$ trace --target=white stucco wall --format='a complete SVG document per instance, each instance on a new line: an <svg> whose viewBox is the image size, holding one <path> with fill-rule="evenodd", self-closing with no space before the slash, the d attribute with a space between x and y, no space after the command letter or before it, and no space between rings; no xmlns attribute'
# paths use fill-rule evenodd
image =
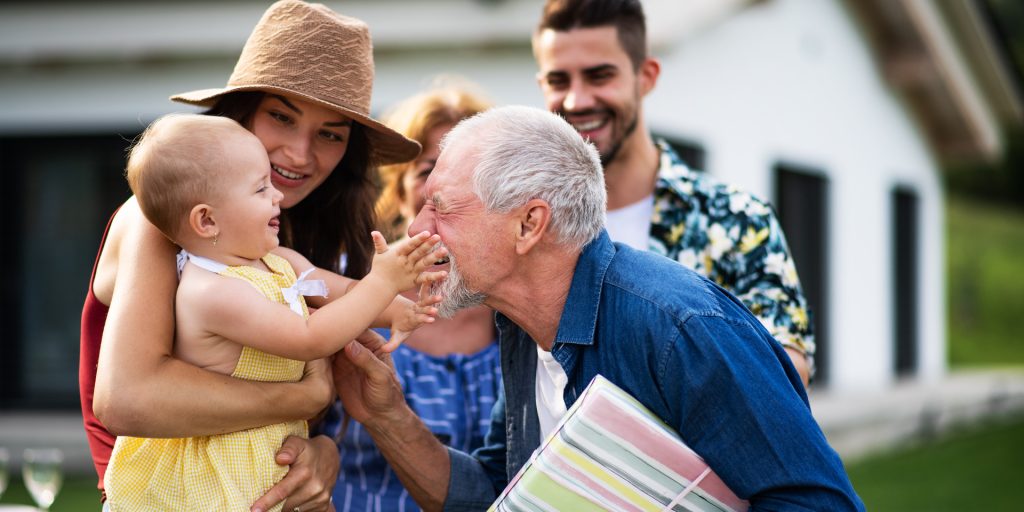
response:
<svg viewBox="0 0 1024 512"><path fill-rule="evenodd" d="M780 161L803 164L827 173L830 193L829 249L832 388L880 388L892 381L893 354L891 271L891 189L898 184L911 187L919 193L921 226L920 307L920 366L922 375L935 378L945 371L942 208L937 166L917 125L882 78L852 17L838 2L815 0L778 0L756 4L722 22L660 51L664 68L659 85L645 103L650 126L701 141L708 153L708 171L766 198L773 198L772 167Z"/></svg>

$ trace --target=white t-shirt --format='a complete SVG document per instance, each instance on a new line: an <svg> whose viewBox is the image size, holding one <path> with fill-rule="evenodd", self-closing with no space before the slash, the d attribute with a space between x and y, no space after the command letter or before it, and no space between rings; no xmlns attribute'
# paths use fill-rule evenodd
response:
<svg viewBox="0 0 1024 512"><path fill-rule="evenodd" d="M557 424L565 414L567 410L563 398L564 391L567 384L567 376L561 366L553 357L551 353L537 346L538 358L536 377L536 404L540 426L541 440L545 439L554 429Z"/></svg>
<svg viewBox="0 0 1024 512"><path fill-rule="evenodd" d="M646 251L649 246L649 236L651 219L654 208L654 199L652 194L637 202L615 210L608 211L606 217L606 228L610 237L614 241L623 243L635 249Z"/></svg>

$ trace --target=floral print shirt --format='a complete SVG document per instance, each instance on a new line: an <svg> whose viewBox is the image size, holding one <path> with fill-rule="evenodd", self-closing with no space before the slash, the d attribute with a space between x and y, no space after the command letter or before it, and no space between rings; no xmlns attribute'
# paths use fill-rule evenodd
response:
<svg viewBox="0 0 1024 512"><path fill-rule="evenodd" d="M665 141L659 139L660 163L654 194L654 208L650 229L649 250L669 257L707 277L732 293L743 302L778 341L805 354L812 369L815 344L806 301L782 230L770 205L743 191L688 169L676 153Z"/></svg>

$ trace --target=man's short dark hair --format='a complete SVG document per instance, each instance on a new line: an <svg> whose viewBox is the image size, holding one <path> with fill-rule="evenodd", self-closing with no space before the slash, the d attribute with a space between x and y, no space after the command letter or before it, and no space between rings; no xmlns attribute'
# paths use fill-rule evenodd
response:
<svg viewBox="0 0 1024 512"><path fill-rule="evenodd" d="M629 56L635 71L647 56L646 28L644 12L640 0L548 0L545 4L540 22L537 28L538 33L547 29L564 32L577 28L593 28L607 26L615 26L620 44Z"/></svg>

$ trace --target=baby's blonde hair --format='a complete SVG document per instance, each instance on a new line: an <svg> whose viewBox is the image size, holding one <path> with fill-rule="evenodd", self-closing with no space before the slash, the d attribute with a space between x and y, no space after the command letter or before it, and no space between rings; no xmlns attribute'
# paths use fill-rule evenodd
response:
<svg viewBox="0 0 1024 512"><path fill-rule="evenodd" d="M235 121L224 117L193 114L169 114L156 119L141 135L131 149L125 173L130 187L147 219L172 240L177 240L192 208L198 204L210 201L220 190L220 184L224 182L221 169L226 167L225 148L240 133L252 135Z"/></svg>

